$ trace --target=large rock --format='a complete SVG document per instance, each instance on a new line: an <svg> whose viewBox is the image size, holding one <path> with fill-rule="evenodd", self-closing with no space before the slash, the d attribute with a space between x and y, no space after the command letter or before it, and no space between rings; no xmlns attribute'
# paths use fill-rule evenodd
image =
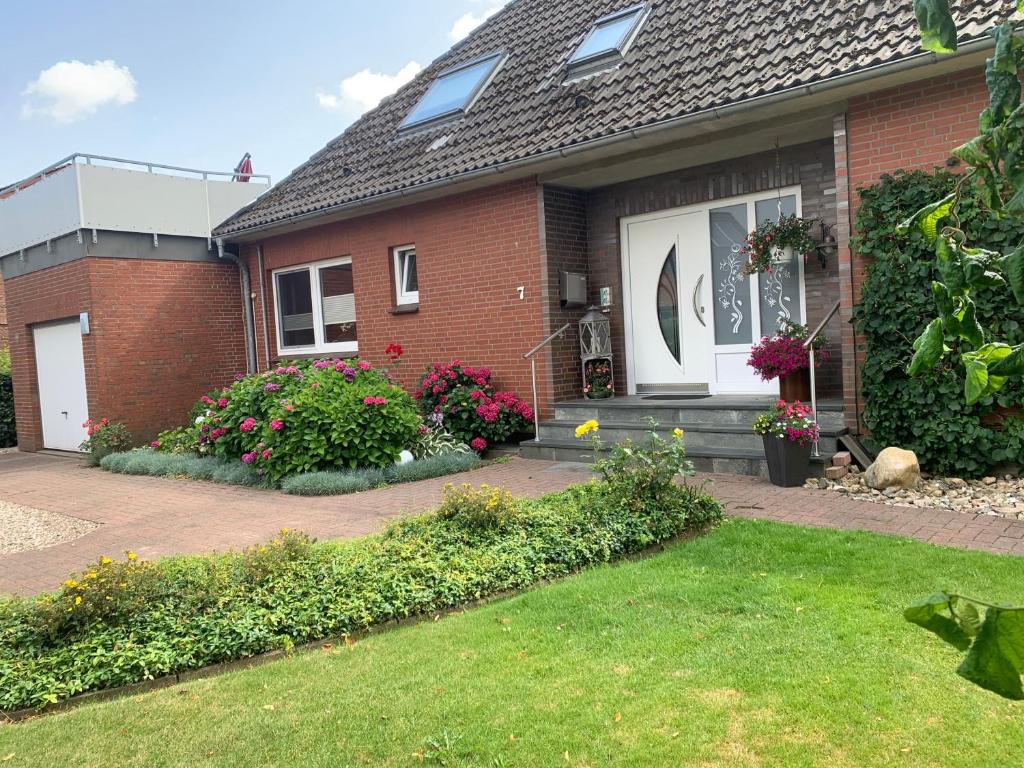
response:
<svg viewBox="0 0 1024 768"><path fill-rule="evenodd" d="M884 449L866 471L863 479L869 487L878 490L890 488L912 488L920 482L921 478L919 463L914 452L893 447L889 447Z"/></svg>

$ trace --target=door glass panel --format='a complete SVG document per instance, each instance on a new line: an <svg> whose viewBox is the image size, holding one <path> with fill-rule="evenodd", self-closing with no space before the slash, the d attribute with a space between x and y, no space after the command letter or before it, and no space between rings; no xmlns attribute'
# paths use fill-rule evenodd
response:
<svg viewBox="0 0 1024 768"><path fill-rule="evenodd" d="M677 266L676 247L673 245L662 267L657 289L656 305L660 330L664 340L675 360L681 363Z"/></svg>
<svg viewBox="0 0 1024 768"><path fill-rule="evenodd" d="M801 255L793 254L788 258L777 262L771 273L761 273L758 277L758 287L762 335L770 336L786 322L802 323L800 304L800 265L798 261ZM796 214L796 199L795 194L772 199L757 201L755 207L757 222L778 221L780 215L792 216Z"/></svg>
<svg viewBox="0 0 1024 768"><path fill-rule="evenodd" d="M356 342L356 319L352 264L341 264L319 269L323 322L324 343Z"/></svg>
<svg viewBox="0 0 1024 768"><path fill-rule="evenodd" d="M716 344L723 345L752 343L752 334L749 279L740 272L745 262L740 250L749 231L746 203L710 210L712 265L714 280L714 319Z"/></svg>
<svg viewBox="0 0 1024 768"><path fill-rule="evenodd" d="M284 348L311 346L315 344L312 300L310 286L310 273L307 268L300 271L277 274L278 310L281 341Z"/></svg>

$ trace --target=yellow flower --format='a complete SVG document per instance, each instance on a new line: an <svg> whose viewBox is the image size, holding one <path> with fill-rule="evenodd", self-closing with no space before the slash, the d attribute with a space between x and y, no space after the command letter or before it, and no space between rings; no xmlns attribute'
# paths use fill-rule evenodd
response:
<svg viewBox="0 0 1024 768"><path fill-rule="evenodd" d="M112 563L112 559L106 556L101 556L100 560L100 564L103 565L108 565Z"/></svg>
<svg viewBox="0 0 1024 768"><path fill-rule="evenodd" d="M576 438L581 438L599 429L599 422L593 419L585 422L576 428L575 432Z"/></svg>
<svg viewBox="0 0 1024 768"><path fill-rule="evenodd" d="M676 439L682 439L684 436L684 430L680 428L673 429L673 434Z"/></svg>
<svg viewBox="0 0 1024 768"><path fill-rule="evenodd" d="M78 582L73 579L69 579L64 582L64 586L67 588L72 589L78 586Z"/></svg>
<svg viewBox="0 0 1024 768"><path fill-rule="evenodd" d="M137 559L137 554L132 551L127 551L126 556L129 561L136 561Z"/></svg>
<svg viewBox="0 0 1024 768"><path fill-rule="evenodd" d="M81 604L82 602L82 597L80 596L76 596L75 599L74 603L76 606Z"/></svg>

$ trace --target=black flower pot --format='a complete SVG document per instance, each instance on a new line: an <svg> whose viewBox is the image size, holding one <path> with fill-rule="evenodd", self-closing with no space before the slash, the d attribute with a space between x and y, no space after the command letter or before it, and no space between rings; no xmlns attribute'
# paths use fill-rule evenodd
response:
<svg viewBox="0 0 1024 768"><path fill-rule="evenodd" d="M765 454L768 466L770 479L773 484L780 487L794 487L801 486L808 478L810 471L810 456L812 447L810 443L801 447L796 443L769 435L763 435L763 441Z"/></svg>

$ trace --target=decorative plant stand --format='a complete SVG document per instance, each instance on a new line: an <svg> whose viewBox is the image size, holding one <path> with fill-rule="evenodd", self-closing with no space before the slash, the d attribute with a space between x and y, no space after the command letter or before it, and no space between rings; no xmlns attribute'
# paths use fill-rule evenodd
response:
<svg viewBox="0 0 1024 768"><path fill-rule="evenodd" d="M584 387L583 394L588 399L605 399L614 396L613 359L609 318L593 305L579 322L579 331L581 358Z"/></svg>

